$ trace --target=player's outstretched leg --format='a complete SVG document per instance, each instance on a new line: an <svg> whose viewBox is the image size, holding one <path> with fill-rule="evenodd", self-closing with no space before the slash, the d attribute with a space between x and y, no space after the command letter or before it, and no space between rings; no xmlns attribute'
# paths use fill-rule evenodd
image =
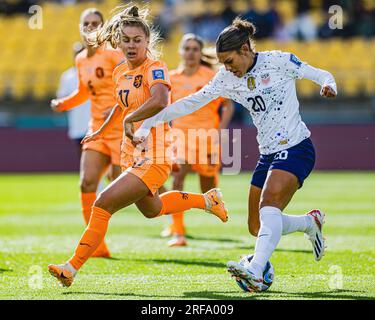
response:
<svg viewBox="0 0 375 320"><path fill-rule="evenodd" d="M205 211L214 215L218 217L222 222L227 222L228 218L228 212L225 205L221 191L217 188L214 188L203 194L199 194L180 191L171 191L164 193L160 195L160 199L162 203L162 208L159 214L160 215L172 214L175 213L188 210L192 208L204 209Z"/></svg>

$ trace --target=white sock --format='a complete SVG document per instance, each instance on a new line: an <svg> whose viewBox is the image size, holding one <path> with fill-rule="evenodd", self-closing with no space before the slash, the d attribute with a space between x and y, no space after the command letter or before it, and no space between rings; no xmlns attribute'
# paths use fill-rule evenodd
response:
<svg viewBox="0 0 375 320"><path fill-rule="evenodd" d="M312 220L309 216L305 215L298 216L282 214L282 235L284 235L292 233L299 231L300 232L307 232L309 228L310 229L312 224Z"/></svg>
<svg viewBox="0 0 375 320"><path fill-rule="evenodd" d="M77 272L77 270L68 262L64 264L64 268L65 268L73 274L73 276L75 276Z"/></svg>
<svg viewBox="0 0 375 320"><path fill-rule="evenodd" d="M254 273L257 278L262 278L263 271L267 263L280 240L282 232L282 215L281 210L275 207L267 206L261 208L259 212L260 220L260 228L256 242L254 256L249 266L250 270Z"/></svg>

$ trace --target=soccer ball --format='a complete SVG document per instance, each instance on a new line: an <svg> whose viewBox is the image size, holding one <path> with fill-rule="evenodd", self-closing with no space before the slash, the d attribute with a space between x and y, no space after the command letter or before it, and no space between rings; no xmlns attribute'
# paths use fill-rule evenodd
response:
<svg viewBox="0 0 375 320"><path fill-rule="evenodd" d="M268 261L265 268L263 272L263 283L261 291L265 291L269 289L269 288L272 284L274 279L274 270L273 266L270 261ZM245 268L248 268L249 264L253 258L253 254L242 257L239 263L239 264ZM239 279L241 280L236 280L237 285L244 291L246 292L250 292L246 284L243 280Z"/></svg>

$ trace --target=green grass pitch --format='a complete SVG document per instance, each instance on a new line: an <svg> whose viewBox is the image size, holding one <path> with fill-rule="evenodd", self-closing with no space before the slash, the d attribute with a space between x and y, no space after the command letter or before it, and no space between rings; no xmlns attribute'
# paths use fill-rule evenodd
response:
<svg viewBox="0 0 375 320"><path fill-rule="evenodd" d="M168 248L165 239L160 239L159 234L166 222L166 217L150 220L143 217L133 206L116 213L111 221L107 238L114 259L90 259L80 272L71 288L61 288L49 274L46 267L50 263L61 263L70 257L84 229L79 203L77 174L32 175L0 175L0 299L215 299L375 299L375 172L350 172L346 173L314 172L286 209L288 214L301 214L311 209L320 208L327 213L325 231L328 247L325 258L319 262L314 262L310 243L300 233L284 236L271 259L276 273L274 283L268 292L254 295L242 293L226 271L225 265L228 260L238 260L239 256L253 251L255 240L247 233L247 191L251 173L234 176L223 176L220 183L230 214L230 220L225 225L215 217L195 209L185 216L189 237L189 246L182 248ZM186 185L186 190L198 191L198 182L196 176L189 176Z"/></svg>

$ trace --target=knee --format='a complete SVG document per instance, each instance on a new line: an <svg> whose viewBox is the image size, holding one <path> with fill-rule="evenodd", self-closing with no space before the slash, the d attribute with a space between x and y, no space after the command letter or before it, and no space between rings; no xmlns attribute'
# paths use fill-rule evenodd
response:
<svg viewBox="0 0 375 320"><path fill-rule="evenodd" d="M152 219L158 217L158 213L154 212L151 212L147 211L149 212L143 212L144 217L146 217L148 219Z"/></svg>
<svg viewBox="0 0 375 320"><path fill-rule="evenodd" d="M95 201L94 204L95 207L98 207L112 214L117 211L115 207L113 206L113 202L111 199L110 195L106 192L101 192Z"/></svg>
<svg viewBox="0 0 375 320"><path fill-rule="evenodd" d="M97 188L97 182L96 180L89 177L83 176L80 181L80 188L82 192L95 192Z"/></svg>
<svg viewBox="0 0 375 320"><path fill-rule="evenodd" d="M259 209L260 208L267 206L271 206L278 207L282 206L283 200L282 192L283 191L278 188L270 188L272 189L267 189L262 193L259 205Z"/></svg>
<svg viewBox="0 0 375 320"><path fill-rule="evenodd" d="M152 219L158 217L160 215L160 211L156 212L158 211L152 210L148 210L146 211L142 211L142 214L148 219Z"/></svg>

